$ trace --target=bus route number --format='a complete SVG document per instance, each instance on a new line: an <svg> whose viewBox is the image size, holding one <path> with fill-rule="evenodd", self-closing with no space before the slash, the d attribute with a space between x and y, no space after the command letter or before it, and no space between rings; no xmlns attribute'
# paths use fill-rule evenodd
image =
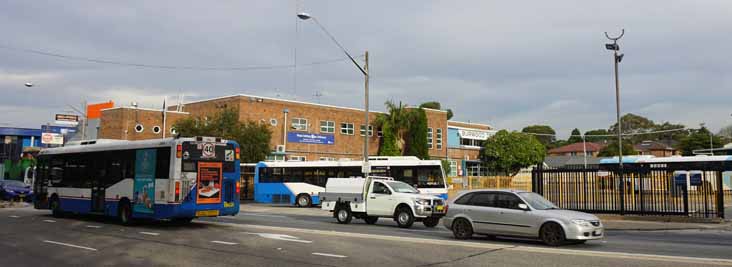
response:
<svg viewBox="0 0 732 267"><path fill-rule="evenodd" d="M205 158L214 158L216 157L215 152L215 148L214 144L210 143L206 143L203 145L202 152L202 157Z"/></svg>

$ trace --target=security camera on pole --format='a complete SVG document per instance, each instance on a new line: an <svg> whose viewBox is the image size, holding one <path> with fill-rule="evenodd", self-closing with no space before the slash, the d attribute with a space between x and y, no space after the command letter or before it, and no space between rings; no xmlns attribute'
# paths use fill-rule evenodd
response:
<svg viewBox="0 0 732 267"><path fill-rule="evenodd" d="M616 112L617 126L616 128L618 140L618 159L619 165L618 176L620 179L620 191L621 195L620 200L620 215L624 214L624 191L625 184L623 178L623 163L622 140L622 132L620 112L619 82L618 71L618 65L622 60L625 54L618 54L619 46L616 42L624 36L624 29L622 29L620 35L616 37L610 37L606 31L605 34L606 37L613 42L605 45L606 49L614 51L614 65L616 100Z"/></svg>

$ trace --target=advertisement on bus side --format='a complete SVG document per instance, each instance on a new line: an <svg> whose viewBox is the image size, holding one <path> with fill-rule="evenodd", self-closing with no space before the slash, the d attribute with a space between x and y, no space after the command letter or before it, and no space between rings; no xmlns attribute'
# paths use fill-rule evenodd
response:
<svg viewBox="0 0 732 267"><path fill-rule="evenodd" d="M156 151L155 149L136 150L135 170L134 189L133 202L134 200L133 210L134 212L143 213L154 213L154 197L155 187Z"/></svg>

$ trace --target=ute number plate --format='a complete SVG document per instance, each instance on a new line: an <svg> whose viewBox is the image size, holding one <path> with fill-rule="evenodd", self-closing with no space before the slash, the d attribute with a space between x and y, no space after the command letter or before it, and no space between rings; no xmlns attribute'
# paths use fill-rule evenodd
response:
<svg viewBox="0 0 732 267"><path fill-rule="evenodd" d="M436 211L442 211L444 210L444 206L443 205L439 205L437 206L436 207Z"/></svg>

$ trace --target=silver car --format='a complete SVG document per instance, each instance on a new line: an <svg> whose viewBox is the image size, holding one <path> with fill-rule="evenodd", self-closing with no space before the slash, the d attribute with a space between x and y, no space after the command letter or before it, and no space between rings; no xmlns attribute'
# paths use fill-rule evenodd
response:
<svg viewBox="0 0 732 267"><path fill-rule="evenodd" d="M556 246L568 243L583 243L588 240L600 239L604 237L604 227L598 218L594 215L581 212L560 209L540 195L532 192L509 190L474 190L464 192L448 202L446 215L443 219L444 226L451 230L457 239L470 239L474 233L492 236L508 236L536 238L551 246Z"/></svg>

